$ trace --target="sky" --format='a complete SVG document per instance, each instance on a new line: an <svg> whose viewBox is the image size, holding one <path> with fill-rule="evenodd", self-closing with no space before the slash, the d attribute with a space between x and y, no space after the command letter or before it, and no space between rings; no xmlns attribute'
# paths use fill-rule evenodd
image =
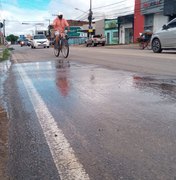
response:
<svg viewBox="0 0 176 180"><path fill-rule="evenodd" d="M18 35L16 36L22 35L33 34L36 29L38 30L47 29L47 26L54 20L55 16L58 12L63 12L65 20L66 19L79 20L83 20L87 21L88 14L90 7L90 2L92 2L92 8L94 21L105 18L116 18L116 17L128 14L132 14L134 9L134 0L76 0L0 0L0 22L4 22L2 21L5 20L5 35L7 36L11 34Z"/></svg>

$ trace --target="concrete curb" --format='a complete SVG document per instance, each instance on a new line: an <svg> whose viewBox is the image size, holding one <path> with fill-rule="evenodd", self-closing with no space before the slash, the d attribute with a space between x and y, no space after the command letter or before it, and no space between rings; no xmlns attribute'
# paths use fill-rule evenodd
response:
<svg viewBox="0 0 176 180"><path fill-rule="evenodd" d="M119 44L117 45L109 45L101 46L97 46L95 47L100 47L110 49L139 49L139 44ZM82 45L72 45L70 46L77 47L86 47L86 45L84 44L80 44Z"/></svg>
<svg viewBox="0 0 176 180"><path fill-rule="evenodd" d="M139 45L137 44L124 44L126 45L123 44L119 45L121 44L117 45L106 45L105 48L116 49L139 49Z"/></svg>

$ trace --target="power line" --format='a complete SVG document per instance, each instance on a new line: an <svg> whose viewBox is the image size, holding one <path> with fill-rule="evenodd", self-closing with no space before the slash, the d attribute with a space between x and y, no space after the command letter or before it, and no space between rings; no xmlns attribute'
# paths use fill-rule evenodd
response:
<svg viewBox="0 0 176 180"><path fill-rule="evenodd" d="M123 3L128 0L122 0L122 1L115 3L102 6L94 8L92 9L100 9L105 7L112 6L118 4Z"/></svg>
<svg viewBox="0 0 176 180"><path fill-rule="evenodd" d="M103 8L107 10L106 13L107 14L109 15L106 15L102 12L103 15L101 16L102 15L98 16L94 14L99 13L101 13L101 11L93 11L94 13L93 17L96 19L97 18L101 18L99 17L105 18L111 16L120 16L134 13L134 8L136 13L137 12L141 12L142 8L141 8L146 2L139 3L135 3L134 6L129 6L121 8L117 8L117 7L122 6L124 2L127 2L127 0L122 0L122 1L115 3L102 6L100 6L92 9L94 10ZM81 20L86 20L87 18L88 17L83 15L85 14L82 14L82 15L78 17L80 18L81 16ZM138 4L139 5L141 6L137 9L136 10L135 8ZM165 3L161 2L160 5L161 6ZM119 11L123 11L121 12L120 13ZM126 11L124 11L122 10L126 10ZM119 12L115 12L116 11L117 11ZM129 9L127 10L125 9ZM104 11L105 13L105 10Z"/></svg>
<svg viewBox="0 0 176 180"><path fill-rule="evenodd" d="M111 13L115 11L122 11L123 13L123 10L128 10L126 9L132 10L131 7L132 6L125 6L127 7L117 8L112 10L112 8L110 11L106 11L106 13L112 12ZM93 13L100 13L100 11L96 11Z"/></svg>
<svg viewBox="0 0 176 180"><path fill-rule="evenodd" d="M132 10L128 10L126 11L114 13L113 13L109 14L111 13L104 15L106 14L98 15L94 16L95 19L98 20L109 18L117 18L121 16L132 14L134 14L134 11ZM88 18L87 17L84 17L80 20L84 20Z"/></svg>
<svg viewBox="0 0 176 180"><path fill-rule="evenodd" d="M107 5L95 8L92 9L99 9L107 7L109 10L110 11L106 11L106 14L102 12L102 15L96 15L96 13L101 13L101 11L94 11L94 16L93 16L96 20L96 18L100 18L104 19L102 18L112 17L116 17L129 14L133 14L134 13L134 9L131 9L131 6L129 6L121 8L117 8L117 4L125 2L125 0L121 1L120 2ZM136 9L135 8L135 12L141 12L142 8L141 9L142 5L146 4L145 3L145 2L143 3L136 3L135 6L140 4L140 7ZM86 19L88 17L82 17L82 20ZM164 2L160 3L160 6L164 5L163 4L163 3ZM115 6L113 7L108 7L110 6ZM126 10L127 9L129 10ZM122 12L119 12L120 11Z"/></svg>
<svg viewBox="0 0 176 180"><path fill-rule="evenodd" d="M128 10L130 13L134 11L134 6L130 6L124 7L123 5L125 4L122 4L128 1L126 0L122 0L120 1L115 3L109 4L106 5L93 8L94 11L92 12L94 13L93 16L95 18L104 17L104 19L107 15L105 14L108 14L108 17L110 12L111 16L115 16L115 15L119 14L123 14L123 12L120 12L119 11L123 11L123 10L130 9ZM88 18L84 16L84 14L81 16L79 16L83 19L84 19ZM100 15L97 16L96 13L103 14L102 16ZM99 10L103 8L104 11L103 12ZM126 14L127 11L124 11L124 13ZM118 7L120 6L121 8ZM117 14L117 11L116 13L117 10L118 12ZM133 7L133 11L132 9Z"/></svg>
<svg viewBox="0 0 176 180"><path fill-rule="evenodd" d="M87 13L85 12L76 18L77 19L79 19L86 14L87 16L88 14L88 10Z"/></svg>

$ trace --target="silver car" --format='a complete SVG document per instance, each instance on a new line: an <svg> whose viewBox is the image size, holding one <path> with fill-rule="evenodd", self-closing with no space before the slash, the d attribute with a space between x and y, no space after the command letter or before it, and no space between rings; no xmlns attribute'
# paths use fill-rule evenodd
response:
<svg viewBox="0 0 176 180"><path fill-rule="evenodd" d="M46 48L46 47L49 48L50 44L49 40L48 40L44 34L36 34L36 36L35 34L31 40L31 48L43 47Z"/></svg>
<svg viewBox="0 0 176 180"><path fill-rule="evenodd" d="M162 29L159 30L152 35L151 42L152 49L154 53L161 53L163 49L167 50L176 49L176 18L172 20L167 24L163 25Z"/></svg>

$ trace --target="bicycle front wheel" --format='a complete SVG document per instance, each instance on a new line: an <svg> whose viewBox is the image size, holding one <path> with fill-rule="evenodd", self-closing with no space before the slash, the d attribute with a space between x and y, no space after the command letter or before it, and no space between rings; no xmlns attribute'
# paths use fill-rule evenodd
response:
<svg viewBox="0 0 176 180"><path fill-rule="evenodd" d="M147 49L150 50L152 49L150 41L147 45Z"/></svg>
<svg viewBox="0 0 176 180"><path fill-rule="evenodd" d="M62 42L62 49L61 49L63 57L66 58L68 57L69 53L69 46L68 41L64 39Z"/></svg>

